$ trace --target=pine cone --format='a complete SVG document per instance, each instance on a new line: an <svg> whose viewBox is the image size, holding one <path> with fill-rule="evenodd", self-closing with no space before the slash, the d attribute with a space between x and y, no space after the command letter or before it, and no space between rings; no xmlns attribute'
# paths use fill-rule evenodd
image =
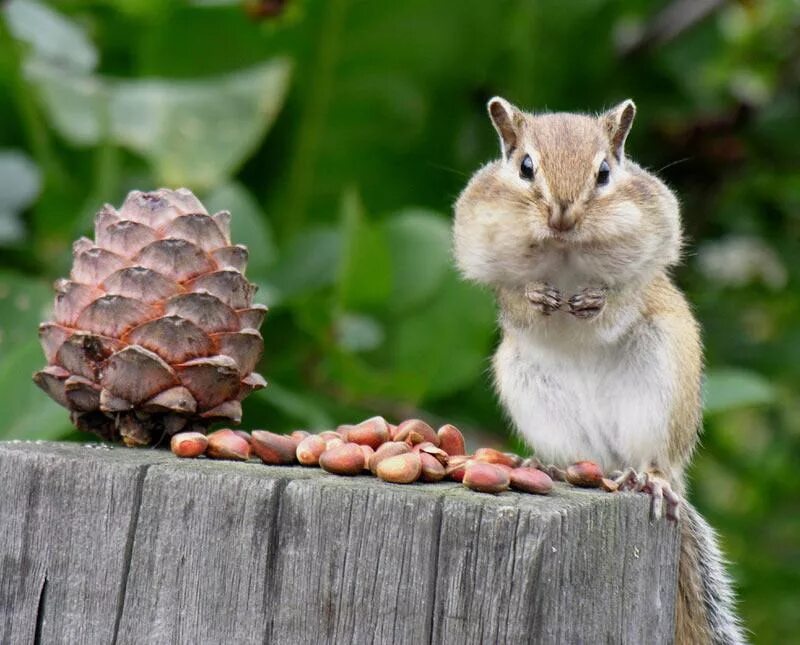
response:
<svg viewBox="0 0 800 645"><path fill-rule="evenodd" d="M243 277L248 254L245 246L230 244L229 212L223 211L210 216L199 200L188 190L131 191L119 212L107 204L95 217L95 242L83 237L73 244L74 261L70 278L57 280L53 321L40 324L39 335L49 365L34 375L34 382L54 400L70 410L74 425L111 441L122 439L127 445L151 445L180 430L205 430L213 421L240 422L242 398L267 384L254 370L264 348L259 329L268 308L251 302L256 287Z"/></svg>

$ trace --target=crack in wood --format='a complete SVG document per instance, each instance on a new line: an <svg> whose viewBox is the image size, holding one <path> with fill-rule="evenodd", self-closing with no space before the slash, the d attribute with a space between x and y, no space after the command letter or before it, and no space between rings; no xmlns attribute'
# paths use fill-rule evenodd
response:
<svg viewBox="0 0 800 645"><path fill-rule="evenodd" d="M269 617L265 625L265 629L262 644L267 645L271 642L274 623L274 613L273 608L269 606L271 602L277 595L277 590L280 586L280 580L278 563L279 545L279 525L282 511L283 499L289 480L279 480L276 484L271 513L273 520L270 525L266 566L265 589L262 605L264 615Z"/></svg>
<svg viewBox="0 0 800 645"><path fill-rule="evenodd" d="M433 523L436 538L432 546L429 570L429 583L428 614L426 622L427 626L427 633L425 639L428 643L433 643L433 635L435 615L435 608L437 605L437 590L438 584L436 572L438 568L439 560L440 547L442 535L442 517L444 500L443 497L438 499L434 508Z"/></svg>
<svg viewBox="0 0 800 645"><path fill-rule="evenodd" d="M113 645L117 643L120 625L124 608L125 599L130 571L134 543L142 501L144 485L150 465L143 465L137 475L135 486L131 517L127 531L125 544L123 572L116 609L112 641Z"/></svg>
<svg viewBox="0 0 800 645"><path fill-rule="evenodd" d="M36 621L33 641L34 645L40 645L42 641L42 630L44 622L44 613L48 580L47 582L47 573L45 573L39 594L36 613Z"/></svg>

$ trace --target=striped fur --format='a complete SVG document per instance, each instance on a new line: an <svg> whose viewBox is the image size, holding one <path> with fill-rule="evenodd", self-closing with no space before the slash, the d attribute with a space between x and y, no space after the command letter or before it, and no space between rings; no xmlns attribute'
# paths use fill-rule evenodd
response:
<svg viewBox="0 0 800 645"><path fill-rule="evenodd" d="M477 171L459 198L455 206L454 245L456 263L466 278L492 288L498 297L503 338L494 358L495 383L501 400L515 427L543 461L563 465L586 458L600 463L606 471L630 467L663 478L677 494L685 495L685 469L697 444L701 420L702 350L698 326L682 293L669 281L668 270L680 260L681 230L678 200L663 182L624 157L624 141L636 110L630 100L598 117L569 114L528 115L498 97L489 102L490 115L500 135L503 157ZM744 643L744 637L734 612L731 586L712 530L692 507L685 503L676 623L677 645ZM591 292L605 294L605 303L598 315L582 319L569 307L570 298ZM599 164L610 169L608 181L597 181ZM519 172L522 160L535 166L533 176Z"/></svg>
<svg viewBox="0 0 800 645"><path fill-rule="evenodd" d="M681 555L679 569L679 595L676 616L676 645L691 645L707 643L715 645L738 645L746 642L744 631L735 612L735 598L715 533L702 516L688 503L684 502L681 527Z"/></svg>

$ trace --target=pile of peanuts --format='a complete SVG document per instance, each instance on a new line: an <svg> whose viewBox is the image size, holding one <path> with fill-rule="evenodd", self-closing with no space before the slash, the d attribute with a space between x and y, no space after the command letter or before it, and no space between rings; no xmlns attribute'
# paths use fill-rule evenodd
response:
<svg viewBox="0 0 800 645"><path fill-rule="evenodd" d="M466 454L464 436L454 425L445 424L436 431L424 421L412 418L394 426L378 415L355 425L341 425L334 431L325 431L315 434L300 430L284 435L256 429L250 433L223 428L208 435L196 432L178 433L171 438L171 450L177 457L198 457L202 455L215 459L246 461L255 455L268 465L286 465L299 464L309 467L319 467L332 474L348 476L370 473L384 481L397 484L410 484L414 482L439 482L446 478L463 483L467 488L484 493L499 493L512 488L525 493L546 494L552 490L553 479L564 480L578 486L616 490L616 484L605 478L598 465L588 461L578 462L563 470L552 467L546 469L534 459L523 460L520 456L490 448L480 448L471 455Z"/></svg>

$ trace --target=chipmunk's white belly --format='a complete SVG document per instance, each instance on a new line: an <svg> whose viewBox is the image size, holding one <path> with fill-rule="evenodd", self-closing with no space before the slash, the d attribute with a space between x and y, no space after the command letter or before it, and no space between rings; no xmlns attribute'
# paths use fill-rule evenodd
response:
<svg viewBox="0 0 800 645"><path fill-rule="evenodd" d="M665 344L657 329L641 327L613 343L559 343L519 333L507 333L495 357L496 381L501 399L521 435L534 448L536 456L544 462L564 465L583 459L595 460L608 471L627 467L644 468L654 461L661 462L666 455L669 420L674 390L674 369L669 360Z"/></svg>

